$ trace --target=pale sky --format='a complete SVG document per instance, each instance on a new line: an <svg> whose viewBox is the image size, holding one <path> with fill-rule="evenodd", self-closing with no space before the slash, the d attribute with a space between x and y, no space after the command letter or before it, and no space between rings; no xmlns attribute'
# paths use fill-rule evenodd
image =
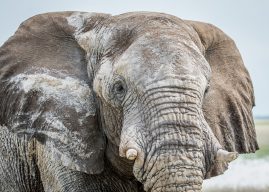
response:
<svg viewBox="0 0 269 192"><path fill-rule="evenodd" d="M21 22L36 14L55 11L75 11L98 12L117 14L133 11L149 11L162 12L174 15L184 19L197 20L212 23L220 28L234 39L241 53L246 66L249 71L253 81L256 100L256 106L254 109L254 116L269 116L269 46L269 1L265 0L222 0L224 1L210 0L123 0L36 0L2 0L0 8L0 24L1 28L0 45L2 45L15 31Z"/></svg>

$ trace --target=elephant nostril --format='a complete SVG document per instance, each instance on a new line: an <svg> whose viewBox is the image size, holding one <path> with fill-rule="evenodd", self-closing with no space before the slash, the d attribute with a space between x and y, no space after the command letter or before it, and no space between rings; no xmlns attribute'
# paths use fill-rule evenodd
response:
<svg viewBox="0 0 269 192"><path fill-rule="evenodd" d="M137 156L138 153L137 150L133 149L128 149L126 152L126 158L129 160L135 160Z"/></svg>

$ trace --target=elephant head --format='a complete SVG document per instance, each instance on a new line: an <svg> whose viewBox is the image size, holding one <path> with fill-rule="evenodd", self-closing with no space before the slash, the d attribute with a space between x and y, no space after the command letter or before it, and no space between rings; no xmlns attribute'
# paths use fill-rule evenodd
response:
<svg viewBox="0 0 269 192"><path fill-rule="evenodd" d="M219 29L209 24L183 20L167 14L142 12L128 13L116 16L96 13L66 12L37 15L24 22L15 34L2 46L0 54L0 72L1 84L0 97L1 125L5 125L11 132L29 139L35 139L43 145L50 155L52 160L58 161L71 169L97 175L110 165L121 176L130 178L134 177L143 184L145 191L200 191L203 179L218 175L225 171L228 163L237 157L237 152L242 153L254 152L258 148L251 110L254 104L253 89L249 75L243 64L241 57L232 39Z"/></svg>

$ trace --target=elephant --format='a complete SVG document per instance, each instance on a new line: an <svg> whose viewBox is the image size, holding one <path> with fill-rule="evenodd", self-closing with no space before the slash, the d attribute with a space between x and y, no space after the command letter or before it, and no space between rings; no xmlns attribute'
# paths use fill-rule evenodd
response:
<svg viewBox="0 0 269 192"><path fill-rule="evenodd" d="M131 12L118 15L69 11L46 13L34 16L23 22L12 37L5 42L0 49L0 174L0 191L17 192L84 192L88 191L121 192L125 191L132 192L146 191L150 192L201 191L203 180L222 174L228 167L228 163L235 159L239 153L252 153L258 149L252 111L254 104L254 96L252 82L238 50L233 40L216 26L206 23L181 19L165 13L147 12Z"/></svg>

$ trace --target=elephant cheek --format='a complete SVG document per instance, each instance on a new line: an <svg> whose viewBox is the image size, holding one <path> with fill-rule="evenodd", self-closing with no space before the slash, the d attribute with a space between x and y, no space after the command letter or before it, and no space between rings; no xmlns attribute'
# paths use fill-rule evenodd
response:
<svg viewBox="0 0 269 192"><path fill-rule="evenodd" d="M101 124L104 132L110 142L114 145L120 146L120 138L122 126L122 120L123 114L122 110L112 108L111 106L104 102L99 102L100 108L100 114L102 114L100 117Z"/></svg>

